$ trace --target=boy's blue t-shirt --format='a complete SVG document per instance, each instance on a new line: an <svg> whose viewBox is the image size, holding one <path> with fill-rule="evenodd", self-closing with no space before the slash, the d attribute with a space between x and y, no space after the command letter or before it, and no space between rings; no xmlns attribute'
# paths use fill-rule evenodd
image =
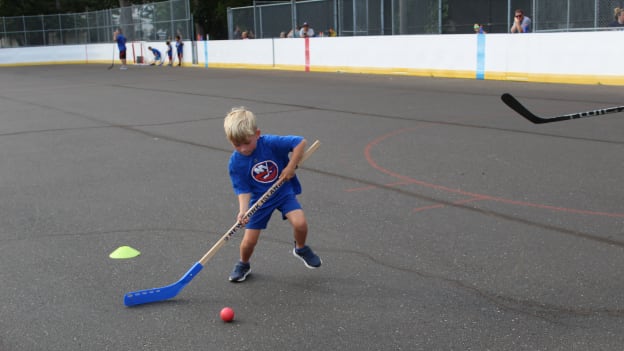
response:
<svg viewBox="0 0 624 351"><path fill-rule="evenodd" d="M283 169L287 166L290 159L289 154L304 138L300 136L291 136L261 135L257 142L257 146L253 153L249 156L245 156L236 151L234 151L230 158L228 168L234 191L236 195L248 193L252 193L250 205L256 202L278 179ZM264 206L270 206L279 202L285 195L292 194L296 195L301 193L301 185L296 175L283 184L273 196L266 202Z"/></svg>
<svg viewBox="0 0 624 351"><path fill-rule="evenodd" d="M125 51L126 49L126 39L124 35L120 33L118 34L117 35L116 40L117 42L119 51Z"/></svg>
<svg viewBox="0 0 624 351"><path fill-rule="evenodd" d="M154 56L158 57L162 56L161 55L160 51L155 48L152 48L151 50Z"/></svg>

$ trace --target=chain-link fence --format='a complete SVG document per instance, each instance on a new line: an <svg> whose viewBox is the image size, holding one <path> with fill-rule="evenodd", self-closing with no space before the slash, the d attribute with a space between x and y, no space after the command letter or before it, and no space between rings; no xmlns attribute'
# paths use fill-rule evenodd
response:
<svg viewBox="0 0 624 351"><path fill-rule="evenodd" d="M238 32L247 31L252 37L261 38L278 37L305 22L310 23L317 35L326 35L330 27L342 36L420 34L473 33L474 23L482 24L488 33L507 33L512 24L512 20L515 9L522 9L533 21L532 29L536 32L560 31L596 30L607 29L614 20L614 8L624 6L624 0L427 0L284 0L282 1L255 1L253 6L234 8L228 8L228 22L230 39L236 39Z"/></svg>
<svg viewBox="0 0 624 351"><path fill-rule="evenodd" d="M168 1L82 13L11 17L0 17L0 47L36 46L81 44L110 42L114 39L112 34L115 29L121 28L128 40L159 40L172 39L178 34L184 39L192 39L192 19L190 12L189 0L170 0Z"/></svg>
<svg viewBox="0 0 624 351"><path fill-rule="evenodd" d="M624 7L624 1L616 0L544 0L540 1L536 1L536 6L534 14L535 18L535 31L570 31L589 30L597 28L608 28L610 24L615 21L614 13L614 9Z"/></svg>

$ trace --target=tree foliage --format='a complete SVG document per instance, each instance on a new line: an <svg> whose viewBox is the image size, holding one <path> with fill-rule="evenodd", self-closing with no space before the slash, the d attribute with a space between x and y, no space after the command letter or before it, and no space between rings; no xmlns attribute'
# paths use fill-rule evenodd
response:
<svg viewBox="0 0 624 351"><path fill-rule="evenodd" d="M249 6L253 4L253 0L220 0L214 1L194 0L192 6L194 21L202 35L206 33L210 34L211 39L228 39L227 16L227 8L232 7Z"/></svg>
<svg viewBox="0 0 624 351"><path fill-rule="evenodd" d="M115 7L119 6L120 0L0 0L0 16L4 17L19 16L40 15L62 13L77 13Z"/></svg>
<svg viewBox="0 0 624 351"><path fill-rule="evenodd" d="M128 6L134 4L140 4L149 3L155 1L117 0L0 0L0 17L39 15L62 13L76 13ZM191 0L191 11L196 27L197 34L203 35L206 33L210 34L211 39L227 39L228 35L227 22L227 8L232 7L249 6L253 4L253 0Z"/></svg>

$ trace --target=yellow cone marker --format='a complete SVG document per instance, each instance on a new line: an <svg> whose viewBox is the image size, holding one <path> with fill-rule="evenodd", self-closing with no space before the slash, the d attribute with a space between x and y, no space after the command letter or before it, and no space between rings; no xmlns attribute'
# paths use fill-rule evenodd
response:
<svg viewBox="0 0 624 351"><path fill-rule="evenodd" d="M115 259L124 259L133 258L141 254L140 253L139 251L131 247L127 246L121 246L112 252L109 256L110 258Z"/></svg>

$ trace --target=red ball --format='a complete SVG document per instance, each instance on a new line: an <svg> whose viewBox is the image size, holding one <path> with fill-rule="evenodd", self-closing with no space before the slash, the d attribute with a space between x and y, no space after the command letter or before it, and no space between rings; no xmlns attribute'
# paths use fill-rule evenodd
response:
<svg viewBox="0 0 624 351"><path fill-rule="evenodd" d="M228 307L225 307L221 310L220 315L221 319L225 322L231 322L234 318L234 311L232 308Z"/></svg>

